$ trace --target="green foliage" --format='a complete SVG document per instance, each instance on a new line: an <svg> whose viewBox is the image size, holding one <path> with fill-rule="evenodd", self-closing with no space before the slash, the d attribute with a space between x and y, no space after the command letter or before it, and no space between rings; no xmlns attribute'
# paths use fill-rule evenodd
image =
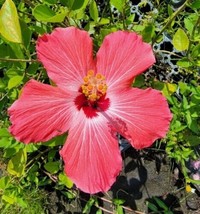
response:
<svg viewBox="0 0 200 214"><path fill-rule="evenodd" d="M21 33L21 29L20 27L18 15L16 7L13 1L11 0L6 0L2 7L0 11L0 33L3 37L9 41L17 43L21 43L22 42Z"/></svg>
<svg viewBox="0 0 200 214"><path fill-rule="evenodd" d="M133 87L145 88L150 86L161 91L167 99L173 114L170 130L166 138L161 142L165 143L167 155L181 165L181 168L187 182L200 183L190 178L185 163L190 159L196 159L200 157L195 151L200 141L200 94L199 79L200 57L200 4L199 0L190 1L186 0L176 11L169 1L154 1L157 11L155 10L143 13L140 19L130 11L130 0L110 0L101 8L97 0L59 0L24 1L0 0L0 22L0 150L3 160L7 166L0 178L0 212L4 214L13 213L45 213L45 194L40 191L44 187L51 186L62 193L66 200L77 200L79 195L72 182L63 171L63 165L59 155L60 147L65 143L67 134L62 135L43 143L25 145L15 140L8 131L9 123L7 109L20 95L22 88L28 80L33 79L51 84L44 69L37 60L35 47L38 36L50 32L57 27L75 26L89 32L93 37L95 53L98 50L105 36L118 30L134 31L142 35L143 40L153 45L158 42L162 41L165 34L169 35L172 39L173 48L181 52L175 55L172 51L168 51L169 56L174 56L174 62L178 67L178 75L191 78L188 82L187 78L177 81L172 79L164 81L152 77L148 79L143 75L136 77L133 83ZM148 202L148 208L155 213L171 213L170 209L158 198L154 198L152 203ZM81 212L89 213L93 206L98 209L97 213L103 213L97 197L92 195ZM112 211L119 214L124 212L124 201L120 199L111 199ZM143 10L148 1L142 1L138 7ZM157 64L159 68L159 55L162 50L158 50L154 53L158 56ZM165 71L167 76L168 67Z"/></svg>
<svg viewBox="0 0 200 214"><path fill-rule="evenodd" d="M189 40L185 32L180 28L175 32L175 35L173 37L173 41L172 39L174 47L179 51L184 51L188 49L189 45Z"/></svg>
<svg viewBox="0 0 200 214"><path fill-rule="evenodd" d="M186 166L186 162L190 159L196 159L197 155L195 152L195 147L199 145L200 135L200 124L199 126L200 116L199 114L200 110L200 86L179 82L178 86L179 92L178 94L173 94L172 97L169 93L167 96L169 103L172 105L171 110L173 114L173 120L171 123L171 128L169 134L168 132L168 137L169 141L166 146L166 152L168 153L169 157L174 158L177 162L181 164L183 172L187 182L191 182L200 183L200 181L194 181L190 179L187 173Z"/></svg>
<svg viewBox="0 0 200 214"><path fill-rule="evenodd" d="M37 5L33 10L33 16L39 21L55 23L63 22L66 15L66 10L62 8L56 13L52 10L46 5L44 5L40 4L42 5Z"/></svg>
<svg viewBox="0 0 200 214"><path fill-rule="evenodd" d="M150 202L149 200L147 203L147 205L150 211L149 212L149 213L160 214L158 213L169 214L173 214L173 213L170 209L161 199L157 197L153 197L152 199L154 199Z"/></svg>

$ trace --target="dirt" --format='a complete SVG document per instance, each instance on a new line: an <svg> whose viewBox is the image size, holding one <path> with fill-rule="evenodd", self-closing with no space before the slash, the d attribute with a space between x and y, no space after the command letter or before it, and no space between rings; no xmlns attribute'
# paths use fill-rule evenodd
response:
<svg viewBox="0 0 200 214"><path fill-rule="evenodd" d="M124 166L122 171L117 180L108 193L104 195L99 194L99 206L101 207L105 214L114 212L113 206L111 202L112 198L117 198L125 201L123 205L125 214L138 213L154 213L147 209L147 203L148 201L155 204L159 208L155 202L154 197L160 198L174 214L195 214L200 213L200 202L199 198L200 194L196 189L194 193L185 191L183 177L178 167L172 162L166 159L164 152L155 151L151 149L138 152L131 147L127 151L122 153L124 161ZM58 191L49 194L49 199L48 214L61 214L68 213L81 214L84 206L91 195L80 192L79 198L75 200L69 201ZM90 212L91 214L96 213L97 209L94 205ZM156 213L162 213L163 209L161 209Z"/></svg>

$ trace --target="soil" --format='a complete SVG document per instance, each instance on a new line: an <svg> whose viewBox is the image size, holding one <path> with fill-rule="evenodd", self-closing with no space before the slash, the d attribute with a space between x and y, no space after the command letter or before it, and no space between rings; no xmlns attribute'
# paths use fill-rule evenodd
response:
<svg viewBox="0 0 200 214"><path fill-rule="evenodd" d="M172 162L166 159L165 153L150 149L139 152L130 147L127 151L122 153L124 161L124 167L108 194L102 195L98 195L99 199L99 206L101 206L105 214L114 212L113 206L111 202L112 198L117 198L125 201L123 205L125 214L138 213L155 213L147 209L147 201L153 203L158 207L153 198L156 197L163 201L170 209L174 214L196 214L200 213L200 192L194 187L195 191L194 193L185 191L184 179L178 167ZM58 192L54 191L49 194L49 200L48 213L51 214L81 214L84 206L91 195L80 192L79 198L71 201L67 201L66 198ZM97 208L93 206L90 212L92 214L97 212ZM157 213L164 213L162 208Z"/></svg>

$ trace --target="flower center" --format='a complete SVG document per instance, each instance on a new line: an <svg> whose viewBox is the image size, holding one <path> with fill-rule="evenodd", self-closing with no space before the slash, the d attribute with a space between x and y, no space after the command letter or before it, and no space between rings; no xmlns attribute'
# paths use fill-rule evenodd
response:
<svg viewBox="0 0 200 214"><path fill-rule="evenodd" d="M107 88L107 87L106 83L105 78L102 74L98 73L95 75L93 70L89 70L87 74L83 79L83 84L81 86L82 92L88 100L94 102L98 100L99 100L99 98L106 94Z"/></svg>

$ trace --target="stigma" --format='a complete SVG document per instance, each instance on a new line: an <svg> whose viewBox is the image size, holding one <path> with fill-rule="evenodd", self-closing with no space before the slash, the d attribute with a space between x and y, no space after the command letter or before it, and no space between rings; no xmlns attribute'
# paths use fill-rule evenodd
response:
<svg viewBox="0 0 200 214"><path fill-rule="evenodd" d="M100 97L104 96L106 94L107 88L105 77L103 75L99 73L95 74L93 70L89 70L87 74L83 79L83 83L81 86L82 92L89 101L94 102L100 99Z"/></svg>

